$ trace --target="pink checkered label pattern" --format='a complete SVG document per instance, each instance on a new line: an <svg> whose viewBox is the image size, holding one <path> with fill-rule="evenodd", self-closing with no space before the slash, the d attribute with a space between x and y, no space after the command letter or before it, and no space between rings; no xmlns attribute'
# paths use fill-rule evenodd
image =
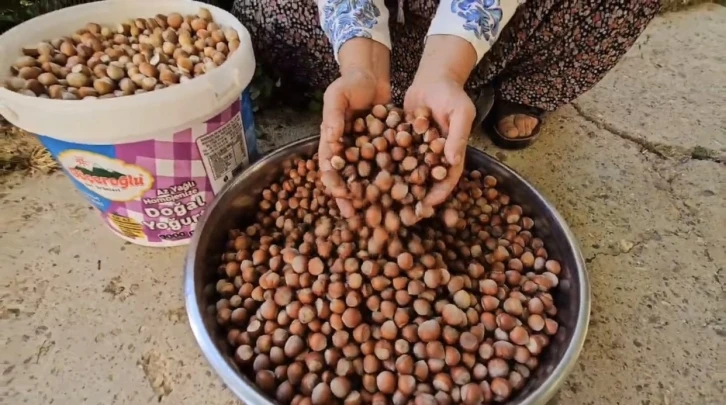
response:
<svg viewBox="0 0 726 405"><path fill-rule="evenodd" d="M249 163L249 151L246 139L240 101L238 100L213 118L185 129L149 140L111 145L86 145L74 144L40 136L41 141L51 150L75 184L98 209L111 229L127 240L150 246L164 246L175 245L190 239L205 208L224 185Z"/></svg>

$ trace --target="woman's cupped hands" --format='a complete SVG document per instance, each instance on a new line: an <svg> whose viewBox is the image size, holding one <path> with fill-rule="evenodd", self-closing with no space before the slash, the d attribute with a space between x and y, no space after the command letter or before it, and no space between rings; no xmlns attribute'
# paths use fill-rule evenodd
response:
<svg viewBox="0 0 726 405"><path fill-rule="evenodd" d="M328 87L324 96L323 116L318 154L323 184L335 199L342 216L349 217L356 214L344 180L331 164L331 158L340 146L342 137L346 136L354 118L378 104L387 104L391 97L389 49L371 39L357 38L346 42L340 49L341 76ZM428 39L422 60L413 82L405 95L404 110L409 113L422 108L430 110L432 117L445 137L444 155L450 166L445 179L435 183L423 200L424 206L433 207L445 201L456 185L463 171L466 148L476 111L473 104L463 87L476 60L455 60L469 67L451 66L451 58L449 63L441 63L441 58L453 51L452 45L471 46L456 41L452 44L449 36L433 36ZM464 49L472 53L474 49Z"/></svg>

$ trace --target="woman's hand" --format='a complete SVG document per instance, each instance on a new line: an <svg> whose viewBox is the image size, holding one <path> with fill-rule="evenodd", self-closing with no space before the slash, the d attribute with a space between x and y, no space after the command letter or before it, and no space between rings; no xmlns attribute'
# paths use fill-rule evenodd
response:
<svg viewBox="0 0 726 405"><path fill-rule="evenodd" d="M432 207L443 202L454 189L464 169L464 159L468 140L476 112L473 102L464 90L464 86L477 60L476 52L469 42L459 37L446 35L435 35L428 37L420 64L414 80L405 97L404 110L411 112L420 107L426 107L431 110L433 118L447 137L444 149L444 155L451 166L445 179L435 184L423 201L426 206Z"/></svg>
<svg viewBox="0 0 726 405"><path fill-rule="evenodd" d="M390 75L390 51L383 45L370 39L362 38L354 38L344 43L339 52L341 76L328 87L324 95L323 118L321 128L321 139L318 152L320 171L332 173L322 177L325 186L336 199L336 202L343 216L348 217L354 214L353 206L347 198L347 188L339 174L331 167L330 160L332 156L331 143L339 142L345 131L346 123L350 123L356 112L368 110L377 104L387 104L391 98Z"/></svg>

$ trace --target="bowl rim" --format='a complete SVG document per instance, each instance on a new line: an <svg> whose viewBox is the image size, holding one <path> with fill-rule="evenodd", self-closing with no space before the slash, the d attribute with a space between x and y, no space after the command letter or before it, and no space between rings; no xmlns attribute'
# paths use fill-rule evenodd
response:
<svg viewBox="0 0 726 405"><path fill-rule="evenodd" d="M554 396L574 367L585 343L589 323L591 307L591 288L585 261L576 239L569 226L559 212L538 190L513 169L484 152L469 145L466 153L480 154L487 160L499 166L510 175L529 187L534 194L551 212L557 223L561 225L569 248L575 253L576 271L581 281L579 285L580 307L571 341L560 361L542 383L520 402L520 405L542 405ZM216 346L210 333L204 326L202 315L203 308L198 305L195 292L194 269L201 232L195 232L188 249L184 265L184 296L188 319L193 334L206 360L226 385L238 398L251 405L271 405L275 403L255 387L253 383L248 383L228 362ZM211 212L215 210L223 194L235 184L241 181L258 168L273 158L301 145L305 145L314 140L319 140L319 134L292 142L264 156L239 174L217 195L197 224L197 230L202 228Z"/></svg>

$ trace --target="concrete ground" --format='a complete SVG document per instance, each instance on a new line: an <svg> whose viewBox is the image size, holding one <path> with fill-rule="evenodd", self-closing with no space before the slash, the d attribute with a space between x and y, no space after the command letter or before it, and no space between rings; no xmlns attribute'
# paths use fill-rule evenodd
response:
<svg viewBox="0 0 726 405"><path fill-rule="evenodd" d="M623 61L596 88L548 118L541 141L523 152L501 151L476 134L471 142L519 171L549 198L566 218L579 239L589 266L593 291L593 308L589 336L577 367L555 399L553 404L650 405L724 403L726 241L726 54L722 39L726 37L726 7L708 5L657 18ZM203 361L186 321L181 288L183 249L149 249L128 244L111 234L62 174L33 178L12 177L2 186L0 224L0 404L143 404L156 402L217 405L238 403ZM316 118L286 114L260 120L267 149L316 132Z"/></svg>

